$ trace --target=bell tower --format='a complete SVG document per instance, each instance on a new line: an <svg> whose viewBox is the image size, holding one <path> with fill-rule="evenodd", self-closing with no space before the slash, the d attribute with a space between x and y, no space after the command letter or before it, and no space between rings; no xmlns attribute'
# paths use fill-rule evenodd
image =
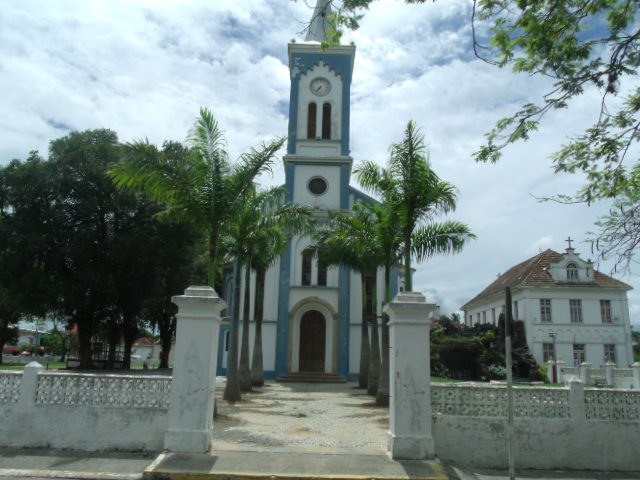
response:
<svg viewBox="0 0 640 480"><path fill-rule="evenodd" d="M348 188L352 163L349 146L350 91L355 51L354 45L342 45L323 48L321 43L327 40L326 33L329 26L330 0L318 0L312 16L308 32L304 42L291 42L288 46L289 65L291 81L287 153L284 158L286 182L291 200L312 206L319 210L348 209Z"/></svg>

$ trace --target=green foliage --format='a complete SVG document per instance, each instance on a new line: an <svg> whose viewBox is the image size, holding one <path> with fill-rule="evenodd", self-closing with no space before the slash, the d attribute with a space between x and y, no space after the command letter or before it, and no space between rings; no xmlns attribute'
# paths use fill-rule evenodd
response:
<svg viewBox="0 0 640 480"><path fill-rule="evenodd" d="M506 369L505 367L501 365L492 364L487 367L487 372L490 379L495 379L499 380L507 378L506 377Z"/></svg>

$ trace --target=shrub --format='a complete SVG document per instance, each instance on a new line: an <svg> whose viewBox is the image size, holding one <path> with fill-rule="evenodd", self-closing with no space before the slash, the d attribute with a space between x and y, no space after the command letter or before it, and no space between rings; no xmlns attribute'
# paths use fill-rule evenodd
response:
<svg viewBox="0 0 640 480"><path fill-rule="evenodd" d="M500 365L492 364L487 367L487 372L489 376L490 379L498 379L498 380L507 378L506 377L506 369L505 367Z"/></svg>

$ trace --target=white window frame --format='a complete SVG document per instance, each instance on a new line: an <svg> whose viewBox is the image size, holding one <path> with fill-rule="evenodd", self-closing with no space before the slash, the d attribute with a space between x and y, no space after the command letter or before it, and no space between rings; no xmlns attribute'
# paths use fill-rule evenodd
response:
<svg viewBox="0 0 640 480"><path fill-rule="evenodd" d="M579 367L581 363L585 362L586 356L586 351L585 344L573 344L573 353L574 367Z"/></svg>
<svg viewBox="0 0 640 480"><path fill-rule="evenodd" d="M609 361L614 363L615 364L617 363L616 354L616 345L614 344L605 344L603 345L604 353L604 361L605 363L609 362Z"/></svg>
<svg viewBox="0 0 640 480"><path fill-rule="evenodd" d="M583 323L582 309L581 300L579 299L569 299L570 313L570 319L571 323Z"/></svg>
<svg viewBox="0 0 640 480"><path fill-rule="evenodd" d="M543 299L539 299L540 305L540 321L543 323L552 323L551 299L545 298Z"/></svg>
<svg viewBox="0 0 640 480"><path fill-rule="evenodd" d="M603 300L600 300L600 308L601 320L603 324L609 324L613 323L611 308L611 301L607 299Z"/></svg>
<svg viewBox="0 0 640 480"><path fill-rule="evenodd" d="M555 360L555 353L554 344L550 342L545 342L541 345L543 345L543 362L545 363L549 361L550 360Z"/></svg>
<svg viewBox="0 0 640 480"><path fill-rule="evenodd" d="M578 280L578 268L576 264L574 263L568 263L566 267L567 276L567 280Z"/></svg>

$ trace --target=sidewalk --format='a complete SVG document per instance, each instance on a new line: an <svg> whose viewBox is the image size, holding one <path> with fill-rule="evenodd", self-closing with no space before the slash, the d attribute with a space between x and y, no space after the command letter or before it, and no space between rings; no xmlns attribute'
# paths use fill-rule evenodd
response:
<svg viewBox="0 0 640 480"><path fill-rule="evenodd" d="M480 470L453 465L442 465L438 462L398 462L391 460L385 455L360 455L344 453L326 453L278 450L268 451L242 450L225 450L199 455L156 453L90 452L44 449L25 449L1 448L0 453L0 480L46 479L145 480L263 480L271 478L282 480L306 479L355 480L375 479L388 480L428 479L439 480L509 480L506 472ZM640 480L640 473L541 471L517 471L517 478L523 480Z"/></svg>

